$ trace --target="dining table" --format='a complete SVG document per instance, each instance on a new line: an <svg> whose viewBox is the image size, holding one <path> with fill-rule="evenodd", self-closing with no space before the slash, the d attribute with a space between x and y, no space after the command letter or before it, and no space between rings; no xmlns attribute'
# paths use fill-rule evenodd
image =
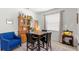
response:
<svg viewBox="0 0 79 59"><path fill-rule="evenodd" d="M37 42L38 46L37 51L40 51L40 40L43 35L48 34L48 44L50 47L51 50L51 36L52 32L50 31L45 31L47 32L43 31L38 31L40 32L30 32L31 35L36 35L38 39L37 38Z"/></svg>

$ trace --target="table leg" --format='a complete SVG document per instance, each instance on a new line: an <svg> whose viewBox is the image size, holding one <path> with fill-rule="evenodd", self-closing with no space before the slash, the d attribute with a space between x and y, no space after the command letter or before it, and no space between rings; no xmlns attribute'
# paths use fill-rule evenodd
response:
<svg viewBox="0 0 79 59"><path fill-rule="evenodd" d="M52 50L51 43L51 32L48 37L49 37L49 44L50 50Z"/></svg>
<svg viewBox="0 0 79 59"><path fill-rule="evenodd" d="M48 52L48 43L46 43L46 49Z"/></svg>
<svg viewBox="0 0 79 59"><path fill-rule="evenodd" d="M38 38L38 49L36 50L40 51L40 35Z"/></svg>
<svg viewBox="0 0 79 59"><path fill-rule="evenodd" d="M28 52L28 41L27 44L27 49L26 49Z"/></svg>
<svg viewBox="0 0 79 59"><path fill-rule="evenodd" d="M52 50L51 43L51 39L50 42L50 50Z"/></svg>

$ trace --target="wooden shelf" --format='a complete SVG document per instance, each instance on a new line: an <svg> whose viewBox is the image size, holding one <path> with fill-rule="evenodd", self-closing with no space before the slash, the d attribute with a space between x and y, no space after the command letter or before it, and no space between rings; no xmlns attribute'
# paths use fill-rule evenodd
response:
<svg viewBox="0 0 79 59"><path fill-rule="evenodd" d="M18 35L22 36L21 37L22 43L26 42L27 36L26 38L26 34L30 29L30 24L31 16L18 16L18 23L19 21L18 26ZM27 30L22 29L25 28Z"/></svg>

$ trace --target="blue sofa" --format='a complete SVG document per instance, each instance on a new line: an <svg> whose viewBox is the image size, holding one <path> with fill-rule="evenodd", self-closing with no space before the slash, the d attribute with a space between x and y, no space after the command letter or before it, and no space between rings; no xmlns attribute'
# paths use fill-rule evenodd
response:
<svg viewBox="0 0 79 59"><path fill-rule="evenodd" d="M1 37L0 39L0 51L1 49Z"/></svg>
<svg viewBox="0 0 79 59"><path fill-rule="evenodd" d="M0 34L1 47L1 50L10 51L19 46L21 46L21 38L17 36L16 36L14 32L6 32L8 33L4 33Z"/></svg>

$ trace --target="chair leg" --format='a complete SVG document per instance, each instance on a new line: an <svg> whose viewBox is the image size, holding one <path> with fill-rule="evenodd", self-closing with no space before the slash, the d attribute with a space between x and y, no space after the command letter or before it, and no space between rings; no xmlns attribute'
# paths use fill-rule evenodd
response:
<svg viewBox="0 0 79 59"><path fill-rule="evenodd" d="M33 46L34 48L34 44L33 42Z"/></svg>
<svg viewBox="0 0 79 59"><path fill-rule="evenodd" d="M28 52L28 48L27 46L27 50Z"/></svg>
<svg viewBox="0 0 79 59"><path fill-rule="evenodd" d="M34 43L31 43L31 51L33 51L34 45Z"/></svg>
<svg viewBox="0 0 79 59"><path fill-rule="evenodd" d="M43 46L44 49L44 42L42 42Z"/></svg>
<svg viewBox="0 0 79 59"><path fill-rule="evenodd" d="M48 43L46 43L46 49L48 52Z"/></svg>
<svg viewBox="0 0 79 59"><path fill-rule="evenodd" d="M51 42L50 40L50 49L52 52Z"/></svg>
<svg viewBox="0 0 79 59"><path fill-rule="evenodd" d="M28 52L28 42L27 45L27 49L26 49Z"/></svg>

